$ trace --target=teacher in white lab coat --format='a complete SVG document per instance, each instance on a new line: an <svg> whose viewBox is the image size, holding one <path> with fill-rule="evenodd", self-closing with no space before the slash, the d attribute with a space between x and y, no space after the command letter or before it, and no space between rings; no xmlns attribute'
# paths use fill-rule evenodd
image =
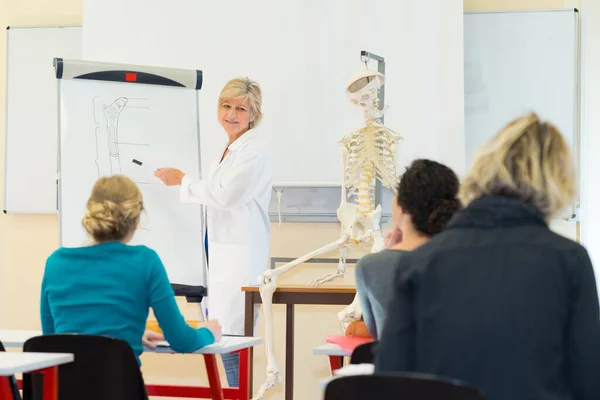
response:
<svg viewBox="0 0 600 400"><path fill-rule="evenodd" d="M207 210L208 260L208 302L209 318L219 320L224 335L244 335L244 297L240 286L258 283L258 278L268 266L270 239L270 222L268 212L272 189L272 169L269 154L256 129L262 117L261 107L262 97L260 85L247 78L238 78L230 80L221 91L218 101L218 119L227 134L228 141L215 157L206 176L201 180L173 168L159 168L154 174L168 186L181 185L181 202L186 203L197 203L205 205ZM229 387L238 387L238 354L222 355Z"/></svg>

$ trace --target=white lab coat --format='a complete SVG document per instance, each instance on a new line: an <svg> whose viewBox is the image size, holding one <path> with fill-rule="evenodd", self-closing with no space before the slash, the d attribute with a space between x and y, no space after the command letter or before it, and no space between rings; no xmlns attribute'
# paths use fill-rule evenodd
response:
<svg viewBox="0 0 600 400"><path fill-rule="evenodd" d="M268 211L272 190L272 169L271 162L266 146L257 138L255 130L251 129L229 145L229 151L221 163L220 160L226 148L220 152L212 163L205 178L200 180L184 175L181 186L181 202L186 203L198 203L206 205L208 238L208 294L207 298L209 318L218 320L222 327L222 334L237 335L244 335L244 294L241 290L241 286L258 284L259 276L268 266L270 243L270 221Z"/></svg>

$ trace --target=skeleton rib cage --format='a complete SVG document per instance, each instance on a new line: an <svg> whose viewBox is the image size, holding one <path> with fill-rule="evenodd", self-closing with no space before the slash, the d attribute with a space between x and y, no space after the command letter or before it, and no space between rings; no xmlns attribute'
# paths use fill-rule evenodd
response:
<svg viewBox="0 0 600 400"><path fill-rule="evenodd" d="M363 215L374 209L374 192L376 180L380 181L384 187L393 189L396 183L397 173L395 158L395 143L401 139L400 135L382 125L377 120L373 120L360 129L350 134L340 141L347 148L346 168L344 172L344 180L348 191L347 195L352 196L358 193L358 200L359 210Z"/></svg>

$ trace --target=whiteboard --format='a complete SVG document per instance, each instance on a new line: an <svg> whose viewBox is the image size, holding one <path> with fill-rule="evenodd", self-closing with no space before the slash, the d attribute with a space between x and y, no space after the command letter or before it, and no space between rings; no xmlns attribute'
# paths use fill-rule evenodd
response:
<svg viewBox="0 0 600 400"><path fill-rule="evenodd" d="M79 59L81 55L82 30L80 26L67 27L54 26L50 27L9 27L7 31L7 76L6 105L4 207L5 213L57 213L57 190L56 177L58 135L57 126L57 102L56 81L52 62L55 57ZM32 167L32 159L37 167Z"/></svg>
<svg viewBox="0 0 600 400"><path fill-rule="evenodd" d="M573 9L562 10L479 13L465 13L464 20L465 94L465 130L466 162L469 167L477 150L510 120L533 110L543 119L551 122L561 129L576 158L578 153L578 122L579 118L578 97L578 11Z"/></svg>
<svg viewBox="0 0 600 400"><path fill-rule="evenodd" d="M59 213L61 246L78 247L90 241L81 224L87 200L98 177L120 173L128 176L137 183L142 192L145 210L140 221L140 226L131 244L143 244L155 250L163 261L171 283L189 285L205 285L205 258L203 242L204 232L203 208L198 204L184 205L180 204L179 187L167 187L153 175L153 169L163 166L172 166L185 171L200 171L197 92L193 89L130 83L80 79L60 79L59 85L60 124L59 163ZM106 116L114 112L115 140L106 135L110 125ZM143 162L142 166L132 163L133 158Z"/></svg>

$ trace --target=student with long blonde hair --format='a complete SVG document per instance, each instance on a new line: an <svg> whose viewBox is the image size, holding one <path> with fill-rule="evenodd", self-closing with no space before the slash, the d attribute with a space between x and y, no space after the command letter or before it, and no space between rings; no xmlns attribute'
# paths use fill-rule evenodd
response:
<svg viewBox="0 0 600 400"><path fill-rule="evenodd" d="M597 289L592 264L584 247L551 231L548 222L572 203L575 191L573 164L568 146L558 129L533 113L512 121L481 149L460 190L460 196L466 208L454 216L444 231L405 257L414 267L410 273L396 276L396 291L380 343L375 350L375 372L396 371L428 373L461 380L481 390L488 400L597 400L600 394L600 318Z"/></svg>
<svg viewBox="0 0 600 400"><path fill-rule="evenodd" d="M128 246L138 226L140 215L144 208L141 192L133 180L121 175L99 178L94 186L81 224L93 239L92 245L78 248L60 248L48 258L43 279L41 293L41 323L44 334L74 333L109 336L123 340L130 344L138 360L143 350L142 342L150 307L151 307L170 346L177 352L187 353L220 340L221 328L217 321L209 321L197 329L190 327L185 321L177 305L165 268L156 252L145 246Z"/></svg>

